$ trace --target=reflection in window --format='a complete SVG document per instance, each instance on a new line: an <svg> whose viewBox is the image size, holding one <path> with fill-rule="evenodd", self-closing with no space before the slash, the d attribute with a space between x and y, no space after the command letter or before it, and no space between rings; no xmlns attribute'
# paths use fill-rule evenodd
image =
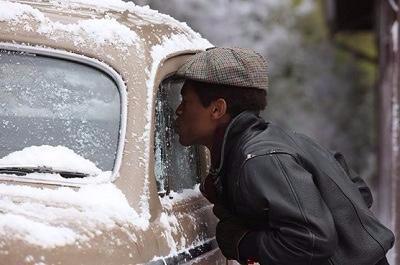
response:
<svg viewBox="0 0 400 265"><path fill-rule="evenodd" d="M198 181L198 160L195 147L185 147L180 144L177 135L173 126L173 122L175 118L175 111L180 102L180 94L181 82L171 79L166 79L161 85L157 94L156 101L156 115L155 138L155 172L159 194L163 194L171 190L180 191L186 188L192 188Z"/></svg>
<svg viewBox="0 0 400 265"><path fill-rule="evenodd" d="M118 143L120 124L120 97L117 85L109 76L97 69L80 63L48 57L25 53L0 50L0 158L29 146L39 146L44 145L68 147L81 156L93 162L104 171L109 171L113 169Z"/></svg>

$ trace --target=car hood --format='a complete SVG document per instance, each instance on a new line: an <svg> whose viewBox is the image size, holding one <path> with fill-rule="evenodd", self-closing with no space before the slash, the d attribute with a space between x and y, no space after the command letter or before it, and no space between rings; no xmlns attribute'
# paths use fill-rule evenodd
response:
<svg viewBox="0 0 400 265"><path fill-rule="evenodd" d="M130 260L139 253L132 246L132 251L126 251L126 248L138 243L138 235L143 235L149 226L148 219L141 217L134 209L130 207L123 193L114 184L88 185L78 189L65 187L50 188L0 184L0 259L8 264L34 264L40 262L46 264L51 260L59 262L65 259L61 264L74 264L75 260L71 256L88 259L85 264L107 264L107 257L130 256ZM124 251L119 250L123 244Z"/></svg>

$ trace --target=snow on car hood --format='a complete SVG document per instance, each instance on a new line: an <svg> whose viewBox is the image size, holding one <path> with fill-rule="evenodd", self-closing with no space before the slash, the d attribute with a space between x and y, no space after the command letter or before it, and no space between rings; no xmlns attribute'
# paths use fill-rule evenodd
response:
<svg viewBox="0 0 400 265"><path fill-rule="evenodd" d="M42 145L40 146L33 146L27 147L22 150L11 153L0 159L0 168L3 166L25 166L50 167L59 170L84 173L92 176L99 175L104 172L97 167L93 162L77 154L72 150L64 146L56 146Z"/></svg>
<svg viewBox="0 0 400 265"><path fill-rule="evenodd" d="M141 209L140 215L130 206L124 194L113 183L103 184L90 184L86 184L77 189L66 187L60 187L54 189L21 185L0 184L0 243L9 240L20 240L32 245L50 249L73 244L81 245L91 239L117 227L124 228L128 225L137 229L124 229L125 233L129 233L129 237L135 240L136 236L134 233L139 229L143 231L149 229L149 208ZM78 155L66 147L62 146L45 146L32 146L12 153L0 159L0 165L19 165L49 166L67 170L91 173L102 173L92 162ZM178 252L178 242L174 241L173 235L179 226L176 217L167 212L161 213L159 221L164 230L163 234L171 250L171 255ZM161 202L165 209L171 210L173 204L199 195L198 184L192 189L188 189L180 193L171 192L168 199L164 198ZM27 176L38 179L45 177L52 180L57 179L57 174L32 173ZM187 248L184 238L179 248Z"/></svg>
<svg viewBox="0 0 400 265"><path fill-rule="evenodd" d="M146 229L148 225L148 220L142 218L130 207L124 195L114 184L88 185L76 190L65 187L55 189L39 188L23 186L0 184L0 239L5 242L9 239L18 239L30 244L46 248L53 248L73 244L80 244L116 226L132 225L140 229Z"/></svg>
<svg viewBox="0 0 400 265"><path fill-rule="evenodd" d="M143 228L147 227L148 221L140 218L138 214L129 205L123 193L114 184L89 184L77 189L64 187L53 189L23 186L0 184L0 238L4 240L8 238L26 241L27 243L45 248L52 248L65 245L85 242L105 229L110 229L119 224L131 224ZM0 166L45 166L68 171L79 172L94 175L108 175L96 167L94 163L80 156L70 149L63 146L52 146L45 145L28 147L12 153L0 159ZM64 180L59 174L49 174L33 173L22 177L27 178L54 180ZM97 177L81 179L87 183L89 179L97 179Z"/></svg>

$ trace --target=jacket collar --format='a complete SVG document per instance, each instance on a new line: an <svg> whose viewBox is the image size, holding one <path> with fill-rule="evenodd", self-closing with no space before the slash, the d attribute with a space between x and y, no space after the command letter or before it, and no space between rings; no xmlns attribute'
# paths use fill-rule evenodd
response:
<svg viewBox="0 0 400 265"><path fill-rule="evenodd" d="M225 131L221 148L219 164L217 168L210 168L210 174L216 178L222 169L224 164L225 156L233 145L231 142L239 139L245 130L254 124L263 121L255 112L251 111L242 112L232 119Z"/></svg>

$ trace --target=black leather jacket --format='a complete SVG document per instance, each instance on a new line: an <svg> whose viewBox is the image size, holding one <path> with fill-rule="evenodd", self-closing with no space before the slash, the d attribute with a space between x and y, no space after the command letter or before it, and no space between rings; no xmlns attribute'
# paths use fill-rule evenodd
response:
<svg viewBox="0 0 400 265"><path fill-rule="evenodd" d="M226 130L221 152L221 164L213 171L218 177L219 198L231 212L246 222L249 229L257 232L255 246L260 264L273 265L301 265L305 264L322 265L328 264L347 265L373 265L385 257L385 253L392 247L394 240L392 232L380 224L369 209L372 202L371 194L362 179L351 175L335 157L332 153L324 149L305 136L284 130L263 120L252 112L243 112L232 121Z"/></svg>

